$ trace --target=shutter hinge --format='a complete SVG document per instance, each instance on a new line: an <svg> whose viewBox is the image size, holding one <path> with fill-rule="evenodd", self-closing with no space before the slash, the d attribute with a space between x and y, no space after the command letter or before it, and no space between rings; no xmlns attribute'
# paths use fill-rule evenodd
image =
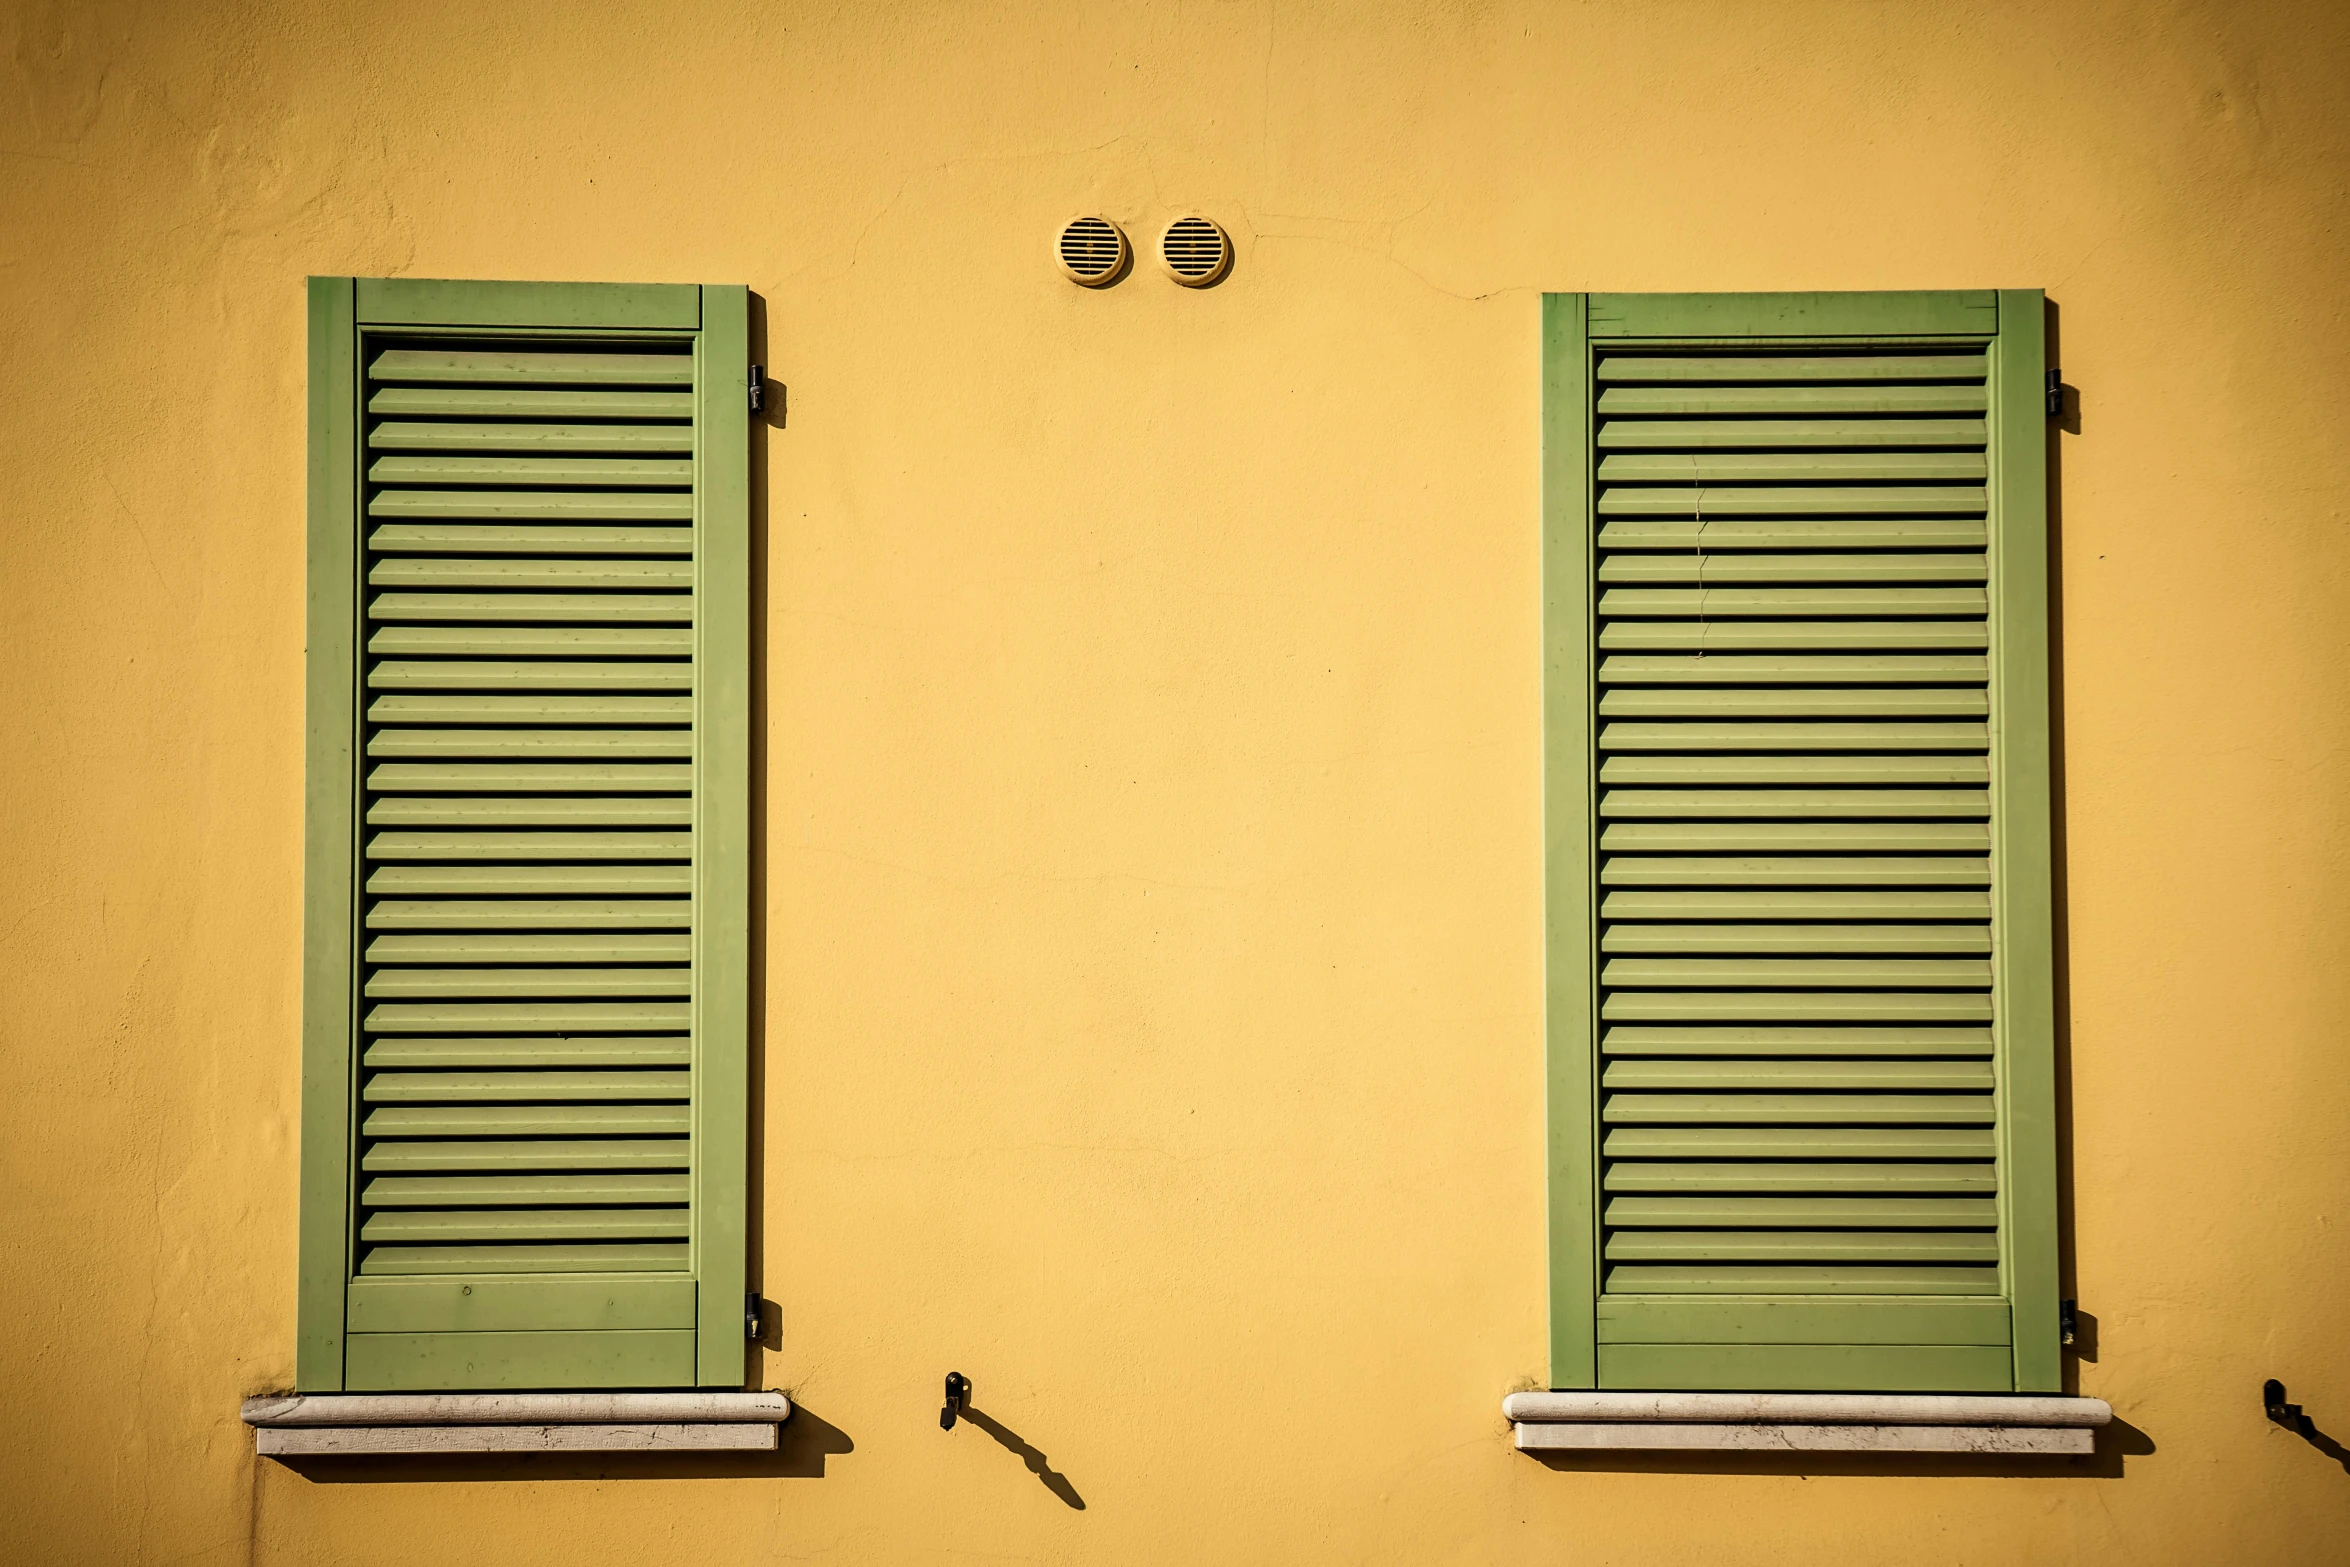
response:
<svg viewBox="0 0 2350 1567"><path fill-rule="evenodd" d="M748 378L748 410L754 414L762 412L765 386L762 365L752 363L749 367Z"/></svg>
<svg viewBox="0 0 2350 1567"><path fill-rule="evenodd" d="M2051 368L2046 371L2045 382L2045 413L2048 418L2060 418L2063 413L2063 387L2060 368ZM754 392L754 407L756 407L756 392Z"/></svg>
<svg viewBox="0 0 2350 1567"><path fill-rule="evenodd" d="M756 1342L761 1338L762 1328L763 1298L757 1291L746 1293L744 1325L746 1341Z"/></svg>
<svg viewBox="0 0 2350 1567"><path fill-rule="evenodd" d="M2070 1345L2075 1343L2078 1327L2078 1299L2065 1299L2060 1302L2060 1324L2061 1344Z"/></svg>

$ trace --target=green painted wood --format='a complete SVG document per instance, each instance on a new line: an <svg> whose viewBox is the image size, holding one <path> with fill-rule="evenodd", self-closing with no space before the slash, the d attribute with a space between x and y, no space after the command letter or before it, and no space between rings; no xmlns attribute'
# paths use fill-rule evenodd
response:
<svg viewBox="0 0 2350 1567"><path fill-rule="evenodd" d="M406 660L378 660L370 665L367 682L371 690L409 691L424 690L499 692L528 691L559 692L583 690L690 691L693 667L686 661L659 660L628 663Z"/></svg>
<svg viewBox="0 0 2350 1567"><path fill-rule="evenodd" d="M1933 858L1899 859L1877 856L1861 858L1788 857L1646 859L1614 855L1601 863L1601 883L1608 888L1755 886L1790 888L1819 887L1862 887L1891 884L1907 889L1987 886L1990 876L1989 862L1978 858Z"/></svg>
<svg viewBox="0 0 2350 1567"><path fill-rule="evenodd" d="M693 442L690 424L583 424L404 422L385 419L368 431L367 444L370 450L419 451L499 451L534 452L606 451L691 453Z"/></svg>
<svg viewBox="0 0 2350 1567"><path fill-rule="evenodd" d="M382 592L371 595L367 606L370 618L377 621L456 622L600 622L614 625L655 622L685 624L692 620L693 596L689 593L485 593Z"/></svg>
<svg viewBox="0 0 2350 1567"><path fill-rule="evenodd" d="M358 339L350 278L311 278L308 285L307 583L305 681L304 890L299 1240L295 1381L302 1392L332 1392L345 1388L344 1293L350 1270L352 1198L354 904L356 887L357 523Z"/></svg>
<svg viewBox="0 0 2350 1567"><path fill-rule="evenodd" d="M1825 754L1739 757L1617 755L1604 759L1600 779L1607 785L1656 783L1718 785L1755 784L1798 785L1809 789L1843 784L1898 785L1986 784L1990 773L1985 756L1964 756Z"/></svg>
<svg viewBox="0 0 2350 1567"><path fill-rule="evenodd" d="M629 724L689 723L694 715L691 699L681 695L500 695L380 695L371 700L367 715L374 724L509 724L532 723Z"/></svg>
<svg viewBox="0 0 2350 1567"><path fill-rule="evenodd" d="M539 830L497 831L392 831L373 832L367 840L367 853L373 861L422 860L487 860L510 861L684 860L693 853L692 833L654 830L626 832Z"/></svg>
<svg viewBox="0 0 2350 1567"><path fill-rule="evenodd" d="M381 626L369 635L368 651L379 656L600 657L670 657L691 655L691 632L688 626L477 626L408 624Z"/></svg>
<svg viewBox="0 0 2350 1567"><path fill-rule="evenodd" d="M2001 334L1994 353L1994 421L1999 434L1992 520L1996 592L1992 611L1995 791L2003 831L1994 855L1995 959L2000 1008L2005 1267L2015 1322L2014 1384L2019 1391L2058 1392L2062 1372L2056 1144L2054 916L2053 905L2046 442L2051 439L2042 402L2045 300L2038 289L2000 294Z"/></svg>
<svg viewBox="0 0 2350 1567"><path fill-rule="evenodd" d="M1648 416L1777 416L1810 417L1881 413L1910 414L1982 414L1988 409L1988 397L1981 386L1894 385L1670 386L1610 387L1597 401L1597 413L1608 419Z"/></svg>
<svg viewBox="0 0 2350 1567"><path fill-rule="evenodd" d="M1709 687L1693 691L1636 687L1610 690L1600 700L1602 718L1650 717L1728 719L1751 717L1987 717L1990 702L1982 689L1970 687L1882 687L1840 688L1813 685L1794 689L1749 689Z"/></svg>
<svg viewBox="0 0 2350 1567"><path fill-rule="evenodd" d="M624 1032L682 1029L690 1025L689 1005L664 1001L546 1001L524 1002L384 1002L370 1007L363 1021L369 1032L435 1034L500 1031L526 1033L579 1031Z"/></svg>
<svg viewBox="0 0 2350 1567"><path fill-rule="evenodd" d="M1602 1082L1608 1090L1713 1090L1783 1092L1798 1090L1879 1091L1966 1091L1987 1095L1995 1086L1990 1062L1979 1059L1856 1059L1843 1057L1811 1060L1784 1057L1750 1060L1708 1058L1688 1060L1614 1059L1604 1070Z"/></svg>
<svg viewBox="0 0 2350 1567"><path fill-rule="evenodd" d="M1608 618L1761 617L1797 619L1820 615L1861 617L1893 615L1951 617L1984 615L1988 599L1982 589L1963 587L1929 588L1902 587L1686 588L1617 588L1604 591L1599 611Z"/></svg>
<svg viewBox="0 0 2350 1567"><path fill-rule="evenodd" d="M579 1139L625 1136L675 1136L691 1134L691 1115L685 1104L612 1104L576 1103L559 1105L467 1106L392 1106L371 1110L364 1119L363 1132L370 1138L481 1136L510 1138L534 1136Z"/></svg>
<svg viewBox="0 0 2350 1567"><path fill-rule="evenodd" d="M1872 518L1868 517L1804 518L1719 518L1715 517L1615 517L1602 527L1597 541L1602 549L1664 549L1692 551L1701 545L1710 552L1768 549L1987 549L1988 531L1984 519L1959 517Z"/></svg>
<svg viewBox="0 0 2350 1567"><path fill-rule="evenodd" d="M1980 448L1988 444L1988 422L1980 418L1924 419L1876 419L1832 418L1746 421L1643 419L1617 418L1601 422L1594 445L1601 451L1826 448L1849 450L1882 447L1921 448Z"/></svg>
<svg viewBox="0 0 2350 1567"><path fill-rule="evenodd" d="M689 419L694 406L691 392L641 391L539 391L523 389L442 387L386 387L371 394L366 403L370 414L415 418L446 418L472 416L496 419Z"/></svg>
<svg viewBox="0 0 2350 1567"><path fill-rule="evenodd" d="M1650 1124L1695 1128L1711 1123L1757 1127L1814 1125L1847 1130L1875 1126L1990 1125L1993 1120L1993 1102L1989 1094L1671 1093L1610 1092L1602 1099L1601 1116L1608 1126Z"/></svg>
<svg viewBox="0 0 2350 1567"><path fill-rule="evenodd" d="M1988 925L1743 924L1703 925L1613 923L1602 940L1602 951L1611 954L1730 954L1734 953L1881 954L1888 953L1989 954L1991 943Z"/></svg>
<svg viewBox="0 0 2350 1567"><path fill-rule="evenodd" d="M1849 651L1931 649L1983 649L1989 645L1985 626L1961 620L1847 621L1820 622L1613 622L1603 629L1599 646L1606 652L1688 649L1714 654L1745 651L1796 652L1815 650Z"/></svg>
<svg viewBox="0 0 2350 1567"><path fill-rule="evenodd" d="M690 353L671 351L612 353L551 352L499 345L393 350L376 353L369 362L369 377L378 383L657 386L692 386L694 361Z"/></svg>
<svg viewBox="0 0 2350 1567"><path fill-rule="evenodd" d="M1952 451L1816 452L1621 452L1605 457L1598 466L1602 485L1791 483L1811 485L1852 482L1981 481L1988 477L1988 462L1981 452ZM449 462L456 459L386 459L378 463Z"/></svg>
<svg viewBox="0 0 2350 1567"><path fill-rule="evenodd" d="M486 1102L527 1102L534 1103L687 1101L692 1089L688 1070L646 1070L574 1071L557 1070L437 1072L415 1071L374 1071L366 1079L361 1095L366 1103L460 1104Z"/></svg>
<svg viewBox="0 0 2350 1567"><path fill-rule="evenodd" d="M1990 804L1987 790L1898 789L1870 790L1838 789L1786 790L1742 789L1651 789L1607 788L1601 796L1599 815L1612 821L1654 818L1681 821L1693 818L1797 820L1819 818L1841 821L1988 817Z"/></svg>
<svg viewBox="0 0 2350 1567"><path fill-rule="evenodd" d="M1603 900L1602 915L1609 920L1722 919L1889 919L1976 920L1989 918L1990 902L1987 892L1902 890L1892 891L1610 891Z"/></svg>
<svg viewBox="0 0 2350 1567"><path fill-rule="evenodd" d="M1679 655L1611 654L1602 660L1598 682L1603 686L1638 685L1710 686L1754 683L1805 684L1987 683L1988 659L1978 655L1834 655L1776 656L1715 653Z"/></svg>
<svg viewBox="0 0 2350 1567"><path fill-rule="evenodd" d="M1628 991L1609 994L1602 1003L1602 1018L1612 1022L1682 1021L1755 1022L1800 1022L1823 1021L1931 1023L1989 1021L1994 1012L1989 994L1973 992L1826 992Z"/></svg>
<svg viewBox="0 0 2350 1567"><path fill-rule="evenodd" d="M1691 583L1715 588L1770 582L1811 583L1881 583L1982 582L1987 572L1983 556L1967 554L1705 554L1692 551L1672 554L1610 554L1599 567L1601 583Z"/></svg>
<svg viewBox="0 0 2350 1567"><path fill-rule="evenodd" d="M1679 723L1610 722L1602 726L1598 745L1603 751L1800 750L1823 751L1980 750L1988 741L1987 727L1979 722L1907 723L1764 722L1748 723L1694 721Z"/></svg>
<svg viewBox="0 0 2350 1567"><path fill-rule="evenodd" d="M351 1281L348 1325L352 1332L439 1332L690 1329L694 1326L695 1286L690 1278L627 1276L565 1278L483 1275L461 1280L420 1277L364 1277Z"/></svg>
<svg viewBox="0 0 2350 1567"><path fill-rule="evenodd" d="M632 826L637 827L690 826L692 804L685 796L554 797L541 795L516 799L491 797L381 797L368 807L366 819L370 826L399 827L445 826L501 828L537 826Z"/></svg>
<svg viewBox="0 0 2350 1567"><path fill-rule="evenodd" d="M563 1205L682 1204L689 1200L689 1179L683 1172L652 1174L533 1175L383 1177L366 1181L361 1198L371 1208L462 1205L481 1206L525 1205L534 1207Z"/></svg>
<svg viewBox="0 0 2350 1567"><path fill-rule="evenodd" d="M1600 840L1603 854L1672 852L1776 854L1806 852L1850 854L1869 852L1918 853L1988 851L1989 828L1977 822L1625 822L1608 825Z"/></svg>
<svg viewBox="0 0 2350 1567"><path fill-rule="evenodd" d="M370 998L516 998L685 996L690 993L690 977L682 967L620 968L585 966L531 969L495 967L444 969L389 967L374 971L362 990Z"/></svg>
<svg viewBox="0 0 2350 1567"><path fill-rule="evenodd" d="M684 520L692 516L692 495L681 491L449 490L378 490L367 506L369 517L414 518L476 518L498 520L582 520L603 518L633 520Z"/></svg>
<svg viewBox="0 0 2350 1567"><path fill-rule="evenodd" d="M469 1067L549 1068L691 1066L690 1042L674 1037L517 1038L492 1036L477 1038L400 1038L371 1041L363 1055L362 1064L370 1069L407 1068L446 1069Z"/></svg>
<svg viewBox="0 0 2350 1567"><path fill-rule="evenodd" d="M372 895L430 897L437 894L465 896L639 895L686 894L693 889L690 869L671 865L616 862L605 864L499 865L427 865L383 867L370 872L365 886Z"/></svg>
<svg viewBox="0 0 2350 1567"><path fill-rule="evenodd" d="M520 793L592 792L601 794L674 793L691 789L691 765L564 762L532 764L388 763L375 765L368 772L368 789L379 794L472 790Z"/></svg>
<svg viewBox="0 0 2350 1567"><path fill-rule="evenodd" d="M1610 1164L1604 1184L1608 1192L1737 1193L1837 1192L1870 1194L1961 1193L1991 1198L1997 1189L1996 1166L1988 1161L1970 1163L1952 1162L1881 1163L1843 1161L1820 1163L1770 1163L1618 1162Z"/></svg>
<svg viewBox="0 0 2350 1567"><path fill-rule="evenodd" d="M689 1248L684 1242L641 1241L637 1242L527 1242L510 1245L474 1243L451 1246L380 1246L370 1250L362 1266L362 1276L472 1275L518 1273L563 1274L624 1273L682 1273L688 1268ZM671 1385L691 1385L688 1378Z"/></svg>
<svg viewBox="0 0 2350 1567"><path fill-rule="evenodd" d="M453 455L384 455L368 467L369 482L381 485L528 485L540 487L585 486L615 489L647 489L691 486L694 466L689 459L483 454Z"/></svg>
<svg viewBox="0 0 2350 1567"><path fill-rule="evenodd" d="M1728 1126L1616 1127L1607 1132L1603 1148L1608 1158L1725 1159L1986 1159L1996 1154L1996 1141L1988 1124L1965 1128L1889 1124L1872 1126L1841 1125L1814 1127Z"/></svg>
<svg viewBox="0 0 2350 1567"><path fill-rule="evenodd" d="M1613 1295L1736 1296L1842 1296L1870 1306L1885 1304L1888 1297L1935 1296L1999 1297L1999 1269L1961 1264L1796 1264L1788 1265L1712 1262L1694 1265L1677 1263L1621 1264L1608 1268L1608 1287Z"/></svg>
<svg viewBox="0 0 2350 1567"><path fill-rule="evenodd" d="M367 1172L575 1170L683 1170L690 1165L690 1142L684 1138L633 1137L615 1140L529 1141L437 1141L413 1139L375 1143L363 1161Z"/></svg>
<svg viewBox="0 0 2350 1567"><path fill-rule="evenodd" d="M368 942L366 961L376 964L487 962L618 964L691 961L691 938L683 933L581 933L516 935L468 933L460 935L416 935L380 936Z"/></svg>
<svg viewBox="0 0 2350 1567"><path fill-rule="evenodd" d="M629 1239L681 1239L689 1232L686 1210L681 1206L659 1208L373 1211L362 1223L362 1240L370 1244L437 1243L484 1241L509 1243L538 1240L587 1242Z"/></svg>
<svg viewBox="0 0 2350 1567"><path fill-rule="evenodd" d="M1982 515L1987 505L1985 490L1976 486L1846 486L1794 487L1697 484L1637 486L1609 483L1599 492L1596 507L1599 517L1700 516L1728 517L1749 516L1828 517L1843 515L1882 517L1921 514Z"/></svg>
<svg viewBox="0 0 2350 1567"><path fill-rule="evenodd" d="M1988 1393L2010 1391L2008 1349L1998 1345L1780 1344L1611 1344L1600 1349L1600 1386L1647 1391L1773 1391L1923 1393Z"/></svg>
<svg viewBox="0 0 2350 1567"><path fill-rule="evenodd" d="M698 776L694 898L699 915L694 930L694 1267L701 1289L694 1381L708 1387L742 1388L748 1375L740 1309L748 1286L750 1199L749 1155L750 873L754 849L750 823L751 709L749 293L738 285L702 289L695 369L698 484L695 523L701 572L696 593L697 666L704 672L694 694Z"/></svg>
<svg viewBox="0 0 2350 1567"><path fill-rule="evenodd" d="M1975 1356L1957 1385L2020 1385L2005 1357L2008 1214L2005 1064L2004 925L1992 919L1991 871L2005 847L1998 605L2006 593L1999 513L2007 476L2000 299L1982 294L1586 301L1598 354L1578 343L1575 467L1560 474L1546 449L1545 490L1580 496L1584 654L1596 620L1599 699L1584 665L1582 724L1606 794L1584 799L1607 955L1577 952L1581 982L1599 981L1606 1072L1595 1167L1607 1171L1601 1300L1686 1296L1716 1315L1661 1347L1713 1354L1789 1347L1732 1341L1763 1326L1722 1315L1724 1304L1830 1305L1866 1330L1815 1319L1805 1344L1823 1351ZM1780 1365L1786 1385L1816 1385L1816 1371ZM1967 1315L1894 1317L1898 1303ZM1553 1318L1579 1309L1554 1292Z"/></svg>
<svg viewBox="0 0 2350 1567"><path fill-rule="evenodd" d="M1987 359L1983 353L1926 353L1902 355L1873 351L1836 354L1691 354L1649 355L1602 350L1597 356L1594 379L1601 387L1632 384L1787 383L1953 382L1980 383L1987 375Z"/></svg>
<svg viewBox="0 0 2350 1567"><path fill-rule="evenodd" d="M652 730L606 729L583 730L389 729L371 735L366 750L370 758L482 758L530 762L566 758L620 761L625 760L691 757L692 735L684 729Z"/></svg>
<svg viewBox="0 0 2350 1567"><path fill-rule="evenodd" d="M1854 1196L1663 1195L1617 1196L1605 1205L1604 1222L1614 1228L1741 1228L1786 1226L1807 1229L1945 1229L1971 1225L1988 1229L1996 1223L1997 1205L1993 1197L1921 1196L1874 1193ZM608 1178L655 1181L663 1177Z"/></svg>
<svg viewBox="0 0 2350 1567"><path fill-rule="evenodd" d="M693 1385L695 1333L680 1330L417 1333L355 1333L350 1336L348 1391L489 1391L507 1389L655 1388Z"/></svg>
<svg viewBox="0 0 2350 1567"><path fill-rule="evenodd" d="M1708 339L1973 336L1989 337L2000 328L1999 298L1991 290L1947 291L1772 293L1685 293L1591 294L1588 309L1589 335L1595 339L1662 337Z"/></svg>
<svg viewBox="0 0 2350 1567"><path fill-rule="evenodd" d="M621 900L590 900L466 902L462 901L379 901L370 905L366 923L370 930L415 930L438 929L491 930L503 928L539 930L681 929L691 925L691 899L634 898Z"/></svg>
<svg viewBox="0 0 2350 1567"><path fill-rule="evenodd" d="M566 594L601 588L629 591L690 588L695 572L691 560L434 557L390 557L378 559L368 572L369 587L397 589L545 589ZM613 511L622 497L584 498L581 504L602 514ZM681 516L684 503L665 496L650 497ZM370 509L387 510L389 497L379 497Z"/></svg>
<svg viewBox="0 0 2350 1567"><path fill-rule="evenodd" d="M370 529L369 549L381 553L580 555L620 554L689 556L693 548L691 528L650 525L549 525L506 524L484 525L445 522L385 523ZM477 628L483 631L500 631L514 628Z"/></svg>
<svg viewBox="0 0 2350 1567"><path fill-rule="evenodd" d="M363 278L356 280L356 319L367 325L515 327L533 329L589 328L691 330L700 325L700 290L688 284L563 283Z"/></svg>
<svg viewBox="0 0 2350 1567"><path fill-rule="evenodd" d="M1998 1237L1987 1228L1978 1232L1946 1230L1731 1230L1699 1229L1677 1230L1611 1229L1603 1253L1612 1262L1731 1262L1932 1264L1940 1262L1995 1265L2001 1252ZM1988 1225L1993 1202L1960 1199ZM384 1216L366 1221L370 1235ZM522 1217L500 1214L498 1220ZM1891 1204L1908 1200L1884 1199Z"/></svg>
<svg viewBox="0 0 2350 1567"><path fill-rule="evenodd" d="M1599 1293L1594 1035L1596 1018L1592 873L1595 860L1592 763L1596 720L1592 682L1593 504L1585 298L1555 293L1542 300L1542 511L1545 986L1550 1382L1556 1388L1592 1388L1596 1375L1593 1305Z"/></svg>
<svg viewBox="0 0 2350 1567"><path fill-rule="evenodd" d="M1608 1344L1916 1344L2005 1346L2010 1342L2008 1309L2004 1300L1936 1299L1854 1301L1745 1298L1691 1300L1660 1297L1605 1297L1598 1307L1599 1337Z"/></svg>
<svg viewBox="0 0 2350 1567"><path fill-rule="evenodd" d="M1898 1057L1990 1057L1993 1053L1992 1031L1987 1027L1838 1025L1826 1026L1616 1026L1603 1031L1602 1049L1608 1057L1677 1056L1833 1057L1850 1055Z"/></svg>

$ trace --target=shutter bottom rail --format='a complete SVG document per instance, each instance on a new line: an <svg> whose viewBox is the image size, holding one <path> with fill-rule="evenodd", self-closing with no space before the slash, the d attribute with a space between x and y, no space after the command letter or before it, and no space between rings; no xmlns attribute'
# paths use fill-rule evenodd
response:
<svg viewBox="0 0 2350 1567"><path fill-rule="evenodd" d="M1676 1451L1928 1453L2027 1456L2079 1456L2095 1453L2097 1429L2111 1423L2113 1409L2103 1400L2086 1397L1584 1392L1527 1392L1508 1395L1502 1403L1519 1450L1534 1453Z"/></svg>

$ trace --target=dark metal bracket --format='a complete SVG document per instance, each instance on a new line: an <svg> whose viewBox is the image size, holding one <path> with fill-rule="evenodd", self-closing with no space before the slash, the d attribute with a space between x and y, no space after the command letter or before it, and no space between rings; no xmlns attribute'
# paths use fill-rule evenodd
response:
<svg viewBox="0 0 2350 1567"><path fill-rule="evenodd" d="M2311 1423L2304 1414L2300 1405L2286 1402L2284 1384L2273 1378L2264 1382L2262 1394L2265 1411L2269 1420L2298 1434L2310 1435Z"/></svg>
<svg viewBox="0 0 2350 1567"><path fill-rule="evenodd" d="M967 1406L971 1389L971 1382L961 1372L952 1372L946 1376L944 1384L945 1401L940 1416L940 1426L942 1430L951 1430L956 1423L959 1413Z"/></svg>

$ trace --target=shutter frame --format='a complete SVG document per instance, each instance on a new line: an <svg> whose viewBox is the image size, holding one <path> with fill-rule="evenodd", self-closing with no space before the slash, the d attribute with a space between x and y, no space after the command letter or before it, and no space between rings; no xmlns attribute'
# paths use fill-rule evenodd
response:
<svg viewBox="0 0 2350 1567"><path fill-rule="evenodd" d="M2038 290L1925 293L1544 296L1543 484L1545 903L1551 1386L1561 1389L1642 1385L2056 1391L2060 1381L2045 429L2040 416L2045 301ZM1824 351L1875 350L1957 336L1987 344L1991 454L1987 510L1991 673L1994 1058L2001 1296L1925 1301L1881 1295L1854 1301L1605 1297L1598 1079L1596 564L1598 454L1592 413L1598 345L1630 337L1659 340L1662 349L1820 341ZM1609 1325L1605 1373L1599 1345L1601 1321Z"/></svg>
<svg viewBox="0 0 2350 1567"><path fill-rule="evenodd" d="M313 277L309 285L309 529L301 1212L296 1377L299 1389L657 1385L742 1386L746 1367L741 1311L748 1266L748 1146L750 633L748 291L738 286L486 283ZM501 1309L547 1294L528 1331L432 1331L436 1294L458 1295L457 1281L357 1275L360 1013L361 741L363 413L367 332L459 332L468 338L646 336L693 348L694 475L693 914L692 1154L687 1273L664 1292L653 1275L612 1295L576 1273L491 1281L473 1304ZM666 1345L684 1334L632 1332L648 1290L668 1298L693 1291L693 1337L682 1357ZM354 1340L354 1312L368 1319Z"/></svg>

